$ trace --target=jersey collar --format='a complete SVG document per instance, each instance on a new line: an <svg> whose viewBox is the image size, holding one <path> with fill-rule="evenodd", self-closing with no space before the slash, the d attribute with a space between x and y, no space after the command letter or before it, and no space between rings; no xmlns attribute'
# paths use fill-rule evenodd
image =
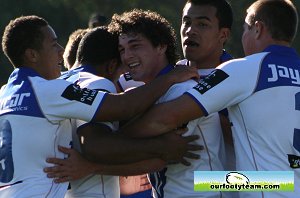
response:
<svg viewBox="0 0 300 198"><path fill-rule="evenodd" d="M165 74L169 73L173 68L174 70L174 65L168 64L170 65L168 65L161 70L156 77L158 77Z"/></svg>
<svg viewBox="0 0 300 198"><path fill-rule="evenodd" d="M270 45L262 51L266 52L270 52L275 53L285 54L287 56L293 56L298 57L298 55L295 49L290 47L279 45Z"/></svg>

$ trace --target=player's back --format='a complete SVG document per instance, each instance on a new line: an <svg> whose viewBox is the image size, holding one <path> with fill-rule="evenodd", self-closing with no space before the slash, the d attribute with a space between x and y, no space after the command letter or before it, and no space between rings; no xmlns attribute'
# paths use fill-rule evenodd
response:
<svg viewBox="0 0 300 198"><path fill-rule="evenodd" d="M120 196L119 183L119 177L117 176L102 175L98 174L93 174L80 179L76 180L70 182L70 188L67 192L65 198L72 198L81 197L90 198L94 197L101 198L99 197L108 198L117 198ZM86 88L112 93L116 93L116 89L113 83L109 80L105 78L95 75L94 69L89 66L82 66L74 70L68 72L61 77L71 82L76 82L82 88ZM72 129L73 127L72 136L73 146L76 150L80 151L80 146L79 139L77 135L77 128L82 126L86 124L86 122L78 119L74 120L72 118ZM118 129L118 122L102 122L106 125L114 132Z"/></svg>
<svg viewBox="0 0 300 198"><path fill-rule="evenodd" d="M295 193L281 192L271 194L264 192L264 197L297 197L300 192L299 186L300 184L300 123L300 71L299 73L300 59L291 50L283 48L280 50L274 50L267 54L260 60L258 60L259 69L257 77L257 83L252 94L237 105L232 106L229 110L231 114L235 136L240 141L235 141L237 161L237 170L277 171L294 171L295 181ZM234 123L244 123L239 125Z"/></svg>

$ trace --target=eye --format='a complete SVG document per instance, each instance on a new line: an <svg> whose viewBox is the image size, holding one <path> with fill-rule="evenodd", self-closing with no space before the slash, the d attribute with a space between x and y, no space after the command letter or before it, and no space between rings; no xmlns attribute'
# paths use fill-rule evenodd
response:
<svg viewBox="0 0 300 198"><path fill-rule="evenodd" d="M119 48L119 53L122 54L123 54L125 50L123 49L125 48Z"/></svg>
<svg viewBox="0 0 300 198"><path fill-rule="evenodd" d="M205 23L199 23L198 26L201 27L206 27L209 26Z"/></svg>

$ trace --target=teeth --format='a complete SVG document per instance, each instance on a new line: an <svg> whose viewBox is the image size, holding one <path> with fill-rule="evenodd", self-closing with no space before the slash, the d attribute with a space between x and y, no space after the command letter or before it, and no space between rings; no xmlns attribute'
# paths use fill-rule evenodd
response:
<svg viewBox="0 0 300 198"><path fill-rule="evenodd" d="M127 66L131 67L135 67L139 65L139 63L132 63L134 64L130 64Z"/></svg>

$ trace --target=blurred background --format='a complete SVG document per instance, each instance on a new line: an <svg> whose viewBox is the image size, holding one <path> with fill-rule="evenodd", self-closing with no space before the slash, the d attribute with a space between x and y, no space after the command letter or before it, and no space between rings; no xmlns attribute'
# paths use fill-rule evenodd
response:
<svg viewBox="0 0 300 198"><path fill-rule="evenodd" d="M56 32L59 42L62 46L66 45L69 35L78 28L87 28L89 19L92 14L97 13L107 17L109 21L114 13L121 13L135 8L139 8L149 10L156 11L170 21L176 31L178 40L178 51L182 54L180 47L180 29L182 9L185 2L185 0L116 0L45 0L41 1L35 0L0 0L0 31L1 39L5 27L9 22L11 20L22 15L37 15L46 19ZM228 0L232 6L234 14L234 22L230 41L227 43L225 48L236 58L243 56L243 52L241 42L243 20L245 16L245 9L255 0ZM5 84L13 68L1 50L0 57L0 87ZM298 33L293 45L300 54L300 31L298 27ZM294 3L300 12L300 0L293 0Z"/></svg>

